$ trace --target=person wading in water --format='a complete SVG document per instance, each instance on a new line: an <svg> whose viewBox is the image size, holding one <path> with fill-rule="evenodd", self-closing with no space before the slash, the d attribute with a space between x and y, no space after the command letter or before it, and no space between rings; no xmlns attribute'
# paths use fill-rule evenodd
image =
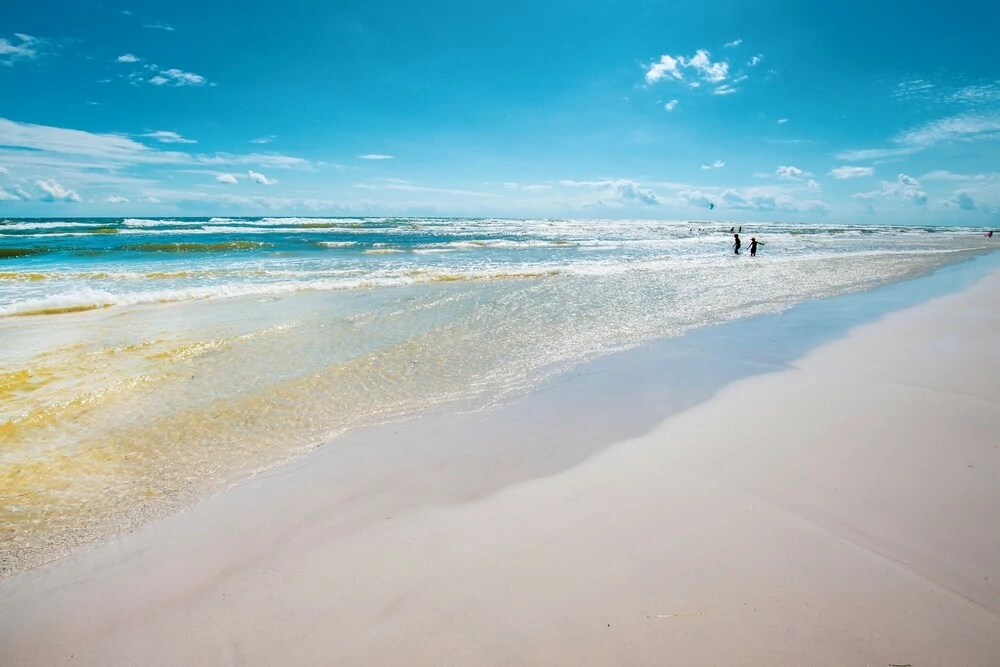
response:
<svg viewBox="0 0 1000 667"><path fill-rule="evenodd" d="M734 242L733 246L735 255L740 255L741 242L738 233L734 235Z"/></svg>

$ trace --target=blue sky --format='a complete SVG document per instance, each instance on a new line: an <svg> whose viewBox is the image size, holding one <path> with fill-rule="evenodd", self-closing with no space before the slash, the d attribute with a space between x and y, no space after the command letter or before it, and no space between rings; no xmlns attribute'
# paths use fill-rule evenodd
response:
<svg viewBox="0 0 1000 667"><path fill-rule="evenodd" d="M39 0L0 6L0 216L349 215L446 215L755 220L1000 225L1000 99L1000 8L990 2L908 3L836 3L703 1L698 3L557 1L482 3L430 0L418 3L286 1L279 3L204 1L85 3Z"/></svg>

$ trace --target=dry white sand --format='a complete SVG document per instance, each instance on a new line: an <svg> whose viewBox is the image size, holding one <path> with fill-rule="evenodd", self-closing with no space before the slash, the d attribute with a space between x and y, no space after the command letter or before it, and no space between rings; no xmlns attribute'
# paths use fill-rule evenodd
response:
<svg viewBox="0 0 1000 667"><path fill-rule="evenodd" d="M631 394L626 419L615 402L592 400L611 389L584 375L560 400L532 397L519 407L488 416L431 419L367 432L228 492L191 510L71 558L0 581L0 665L382 665L914 665L1000 665L1000 304L1000 275L991 275L972 289L894 314L810 353L790 370L736 382L712 399L668 419L648 434L604 448L595 443L642 423L661 395L654 391Z"/></svg>

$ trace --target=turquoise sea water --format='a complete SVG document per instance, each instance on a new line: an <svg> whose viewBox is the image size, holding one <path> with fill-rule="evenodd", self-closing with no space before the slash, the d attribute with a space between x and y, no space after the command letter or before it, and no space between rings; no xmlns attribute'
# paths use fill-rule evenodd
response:
<svg viewBox="0 0 1000 667"><path fill-rule="evenodd" d="M0 569L23 563L182 505L350 429L440 409L478 409L520 392L583 360L701 327L772 312L814 299L861 291L922 275L992 249L993 241L970 229L757 224L743 227L744 252L752 235L763 241L758 258L732 255L728 223L588 220L205 218L198 219L0 220Z"/></svg>

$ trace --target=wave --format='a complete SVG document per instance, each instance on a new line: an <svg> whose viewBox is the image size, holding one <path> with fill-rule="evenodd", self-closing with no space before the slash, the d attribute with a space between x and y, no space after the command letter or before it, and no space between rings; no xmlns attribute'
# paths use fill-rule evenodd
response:
<svg viewBox="0 0 1000 667"><path fill-rule="evenodd" d="M34 230L55 229L87 227L97 227L104 226L108 223L102 222L82 222L60 221L55 221L51 222L30 222L0 223L0 231L19 230Z"/></svg>
<svg viewBox="0 0 1000 667"><path fill-rule="evenodd" d="M250 241L227 241L216 243L200 243L188 242L166 243L146 243L124 246L121 250L140 252L221 252L255 250L271 245L262 242Z"/></svg>
<svg viewBox="0 0 1000 667"><path fill-rule="evenodd" d="M13 259L28 256L44 254L50 251L44 248L0 248L0 259Z"/></svg>

